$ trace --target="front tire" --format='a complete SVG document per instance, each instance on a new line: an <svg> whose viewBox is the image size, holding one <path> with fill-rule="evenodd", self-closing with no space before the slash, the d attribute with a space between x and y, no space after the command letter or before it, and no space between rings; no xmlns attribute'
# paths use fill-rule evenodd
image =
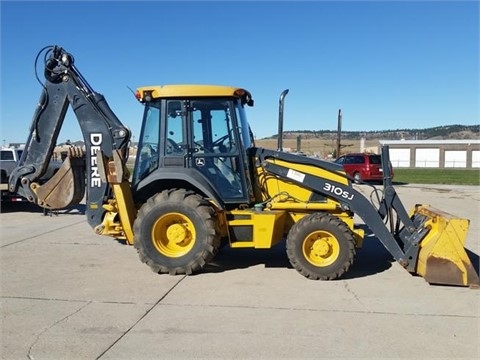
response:
<svg viewBox="0 0 480 360"><path fill-rule="evenodd" d="M183 189L166 190L152 197L140 208L137 218L134 223L134 245L137 249L141 260L152 268L155 273L184 274L189 275L200 270L213 259L220 245L220 237L217 230L218 224L215 212L210 203L197 194Z"/></svg>
<svg viewBox="0 0 480 360"><path fill-rule="evenodd" d="M287 255L293 267L304 276L313 280L332 280L340 278L349 269L353 262L355 257L355 238L352 232L345 223L336 217L325 213L315 213L306 216L300 220L292 227L287 236L286 245Z"/></svg>

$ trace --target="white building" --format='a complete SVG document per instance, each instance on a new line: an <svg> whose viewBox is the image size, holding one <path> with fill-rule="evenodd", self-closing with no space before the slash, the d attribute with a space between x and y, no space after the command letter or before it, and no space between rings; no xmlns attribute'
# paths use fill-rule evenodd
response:
<svg viewBox="0 0 480 360"><path fill-rule="evenodd" d="M480 168L480 140L380 140L380 145L389 145L390 160L393 167L403 168Z"/></svg>

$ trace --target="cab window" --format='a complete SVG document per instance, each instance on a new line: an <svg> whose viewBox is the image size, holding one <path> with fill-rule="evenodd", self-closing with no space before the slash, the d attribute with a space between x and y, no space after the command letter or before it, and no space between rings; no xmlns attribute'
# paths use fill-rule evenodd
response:
<svg viewBox="0 0 480 360"><path fill-rule="evenodd" d="M233 108L231 100L204 99L191 101L192 135L192 140L194 149L192 163L194 167L207 177L224 199L235 199L244 198L245 192L241 174L241 169L239 165L239 155L238 142L236 136Z"/></svg>
<svg viewBox="0 0 480 360"><path fill-rule="evenodd" d="M159 157L158 150L160 122L160 111L159 104L155 103L151 103L145 110L144 120L138 145L137 156L134 172L133 184L137 183L153 171L158 168Z"/></svg>
<svg viewBox="0 0 480 360"><path fill-rule="evenodd" d="M178 100L168 100L167 103L167 112L165 146L165 155L170 156L183 156L184 150L183 152L184 145L186 141L186 137L184 131L184 112L182 109L182 101Z"/></svg>
<svg viewBox="0 0 480 360"><path fill-rule="evenodd" d="M192 118L193 124L192 128L193 144L195 149L195 153L236 153L237 149L235 135L233 130L233 126L230 106L228 101L208 100L192 101Z"/></svg>

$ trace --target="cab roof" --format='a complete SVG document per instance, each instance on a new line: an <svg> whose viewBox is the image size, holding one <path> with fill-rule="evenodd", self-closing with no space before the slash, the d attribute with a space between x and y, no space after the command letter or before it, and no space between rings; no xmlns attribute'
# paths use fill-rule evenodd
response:
<svg viewBox="0 0 480 360"><path fill-rule="evenodd" d="M145 101L148 94L153 99L175 97L211 97L232 96L241 98L245 96L251 98L251 94L247 90L236 87L213 85L184 84L180 85L145 86L137 88L137 98L141 101Z"/></svg>

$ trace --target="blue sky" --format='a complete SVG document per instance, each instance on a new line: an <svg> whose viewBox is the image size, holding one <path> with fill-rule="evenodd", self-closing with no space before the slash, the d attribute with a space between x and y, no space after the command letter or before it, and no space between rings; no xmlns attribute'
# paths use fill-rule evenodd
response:
<svg viewBox="0 0 480 360"><path fill-rule="evenodd" d="M247 112L255 137L260 138L275 135L277 128L278 96L286 87L290 90L285 103L285 130L336 130L338 108L343 110L343 130L362 131L426 127L455 124L479 124L479 3L475 1L410 1L335 2L317 1L296 2L276 1L209 2L123 1L42 2L1 1L1 139L7 142L25 142L41 89L34 75L34 61L38 51L46 45L60 45L75 56L76 65L93 88L104 95L119 118L133 131L134 139L138 138L143 107L138 104L127 87L181 83L221 84L243 87L251 91L256 105ZM69 112L58 142L81 139L81 134L73 114Z"/></svg>

